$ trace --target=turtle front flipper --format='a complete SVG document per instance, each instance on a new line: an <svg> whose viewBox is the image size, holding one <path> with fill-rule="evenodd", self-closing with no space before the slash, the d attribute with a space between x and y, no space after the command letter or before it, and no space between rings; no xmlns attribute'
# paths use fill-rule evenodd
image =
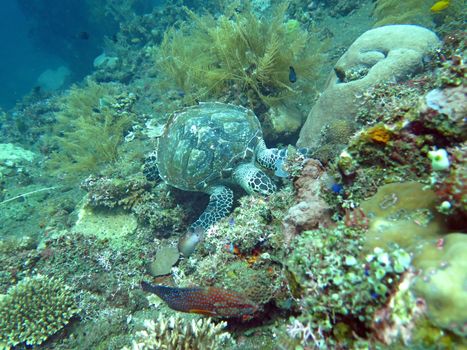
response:
<svg viewBox="0 0 467 350"><path fill-rule="evenodd" d="M234 180L248 193L251 194L255 192L264 195L269 195L276 191L276 187L269 177L252 163L246 163L238 166L235 170L233 176Z"/></svg>
<svg viewBox="0 0 467 350"><path fill-rule="evenodd" d="M215 223L221 219L229 214L232 208L233 202L233 194L232 190L227 187L223 186L213 186L210 190L206 191L210 194L210 199L208 205L204 211L200 216L191 226L193 230L200 227L204 230L206 230Z"/></svg>

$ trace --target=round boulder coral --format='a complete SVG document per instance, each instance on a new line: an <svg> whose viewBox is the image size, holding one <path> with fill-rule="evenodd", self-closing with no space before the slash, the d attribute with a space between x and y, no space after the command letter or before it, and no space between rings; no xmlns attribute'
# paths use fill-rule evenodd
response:
<svg viewBox="0 0 467 350"><path fill-rule="evenodd" d="M416 257L414 263L416 267L421 269L421 273L416 282L414 289L416 295L426 300L428 315L432 323L439 327L450 330L463 337L467 336L467 310L464 303L467 299L467 292L465 286L467 279L467 261L465 258L465 252L467 248L467 235L459 233L451 233L435 243L427 244L421 252Z"/></svg>

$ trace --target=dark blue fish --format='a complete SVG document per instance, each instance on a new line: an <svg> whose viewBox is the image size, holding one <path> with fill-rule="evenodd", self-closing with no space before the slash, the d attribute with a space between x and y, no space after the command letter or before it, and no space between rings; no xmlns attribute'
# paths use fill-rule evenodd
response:
<svg viewBox="0 0 467 350"><path fill-rule="evenodd" d="M295 83L297 80L297 76L295 70L292 66L289 66L289 80L291 83Z"/></svg>
<svg viewBox="0 0 467 350"><path fill-rule="evenodd" d="M333 183L335 184L332 184L331 188L332 192L334 192L336 194L340 194L343 190L343 185L338 183Z"/></svg>

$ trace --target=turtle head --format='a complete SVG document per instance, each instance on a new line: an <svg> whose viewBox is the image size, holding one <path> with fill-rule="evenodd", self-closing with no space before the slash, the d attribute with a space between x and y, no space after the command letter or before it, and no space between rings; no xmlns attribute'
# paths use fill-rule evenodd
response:
<svg viewBox="0 0 467 350"><path fill-rule="evenodd" d="M202 227L198 226L199 227L190 227L185 234L180 237L178 244L178 249L181 254L186 257L190 256L194 251L199 242L201 241L204 235L204 231Z"/></svg>

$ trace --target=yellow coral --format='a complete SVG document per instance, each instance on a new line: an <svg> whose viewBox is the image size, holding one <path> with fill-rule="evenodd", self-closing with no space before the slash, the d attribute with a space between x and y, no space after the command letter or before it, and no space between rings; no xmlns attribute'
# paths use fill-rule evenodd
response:
<svg viewBox="0 0 467 350"><path fill-rule="evenodd" d="M373 127L372 127L367 130L365 134L368 139L374 142L383 144L387 144L390 140L392 135L391 134L390 130L383 125L377 125Z"/></svg>

